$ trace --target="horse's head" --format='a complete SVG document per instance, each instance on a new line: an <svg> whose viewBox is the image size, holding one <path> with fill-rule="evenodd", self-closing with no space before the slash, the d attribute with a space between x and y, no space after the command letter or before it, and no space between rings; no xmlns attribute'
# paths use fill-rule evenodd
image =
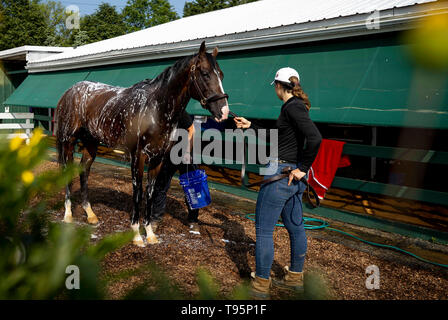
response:
<svg viewBox="0 0 448 320"><path fill-rule="evenodd" d="M220 122L228 118L229 110L227 98L222 85L223 73L216 60L219 49L215 48L212 54L206 52L205 42L202 42L199 52L194 58L190 71L190 90L192 98L193 98L201 102L202 107L210 111L216 121Z"/></svg>

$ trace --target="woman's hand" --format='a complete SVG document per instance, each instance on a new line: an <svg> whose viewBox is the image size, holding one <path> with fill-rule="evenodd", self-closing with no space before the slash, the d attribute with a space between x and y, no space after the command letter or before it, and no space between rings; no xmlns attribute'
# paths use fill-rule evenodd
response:
<svg viewBox="0 0 448 320"><path fill-rule="evenodd" d="M235 125L236 123L237 128L244 129L246 129L250 127L252 123L243 117L235 117L234 119Z"/></svg>
<svg viewBox="0 0 448 320"><path fill-rule="evenodd" d="M294 169L296 170L292 170L289 175L289 180L288 185L289 187L293 179L295 180L299 180L303 178L306 174L298 169Z"/></svg>
<svg viewBox="0 0 448 320"><path fill-rule="evenodd" d="M192 157L190 153L191 152L186 152L183 157L182 162L184 164L191 164Z"/></svg>

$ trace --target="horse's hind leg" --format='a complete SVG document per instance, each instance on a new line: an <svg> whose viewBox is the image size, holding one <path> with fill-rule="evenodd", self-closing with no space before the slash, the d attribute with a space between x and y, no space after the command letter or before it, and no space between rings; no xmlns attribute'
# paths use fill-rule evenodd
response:
<svg viewBox="0 0 448 320"><path fill-rule="evenodd" d="M149 170L148 171L148 181L146 189L146 208L144 222L145 227L146 231L147 242L150 244L155 244L159 243L159 242L152 228L150 221L152 206L153 195L155 183L163 162L160 162L157 166Z"/></svg>
<svg viewBox="0 0 448 320"><path fill-rule="evenodd" d="M142 198L142 179L144 171L144 165L145 159L140 150L131 155L131 171L132 175L133 195L133 210L131 214L131 227L134 232L133 244L144 248L145 244L140 234L139 229L139 214L140 206Z"/></svg>
<svg viewBox="0 0 448 320"><path fill-rule="evenodd" d="M94 141L83 141L84 147L81 160L81 164L82 170L80 174L81 193L82 199L82 206L87 215L87 220L89 224L98 224L98 219L92 210L90 203L88 199L88 179L90 171L91 166L95 159L97 151L98 144Z"/></svg>
<svg viewBox="0 0 448 320"><path fill-rule="evenodd" d="M73 164L73 156L76 139L73 138L66 142L61 142L60 148L59 152L61 153L59 157L61 165L65 168L68 164ZM71 223L73 221L72 214L70 197L71 193L72 185L72 180L70 180L66 186L65 203L65 212L63 221L67 223Z"/></svg>

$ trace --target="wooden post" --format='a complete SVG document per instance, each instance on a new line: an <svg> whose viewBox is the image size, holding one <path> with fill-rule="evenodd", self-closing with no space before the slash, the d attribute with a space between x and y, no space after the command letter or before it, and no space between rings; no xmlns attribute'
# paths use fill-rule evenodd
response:
<svg viewBox="0 0 448 320"><path fill-rule="evenodd" d="M28 127L26 130L25 128L26 136L27 134L26 144L29 144L30 139L31 135L31 131ZM29 117L27 120L26 118L26 124L31 124Z"/></svg>

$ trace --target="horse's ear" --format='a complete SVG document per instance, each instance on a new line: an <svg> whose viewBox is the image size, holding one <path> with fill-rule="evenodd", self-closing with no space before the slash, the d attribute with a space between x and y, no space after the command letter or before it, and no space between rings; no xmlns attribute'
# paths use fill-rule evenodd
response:
<svg viewBox="0 0 448 320"><path fill-rule="evenodd" d="M204 54L205 54L206 50L205 42L204 40L201 44L199 51L199 55Z"/></svg>
<svg viewBox="0 0 448 320"><path fill-rule="evenodd" d="M213 51L212 56L216 58L218 54L219 50L218 51L218 47L215 47Z"/></svg>

